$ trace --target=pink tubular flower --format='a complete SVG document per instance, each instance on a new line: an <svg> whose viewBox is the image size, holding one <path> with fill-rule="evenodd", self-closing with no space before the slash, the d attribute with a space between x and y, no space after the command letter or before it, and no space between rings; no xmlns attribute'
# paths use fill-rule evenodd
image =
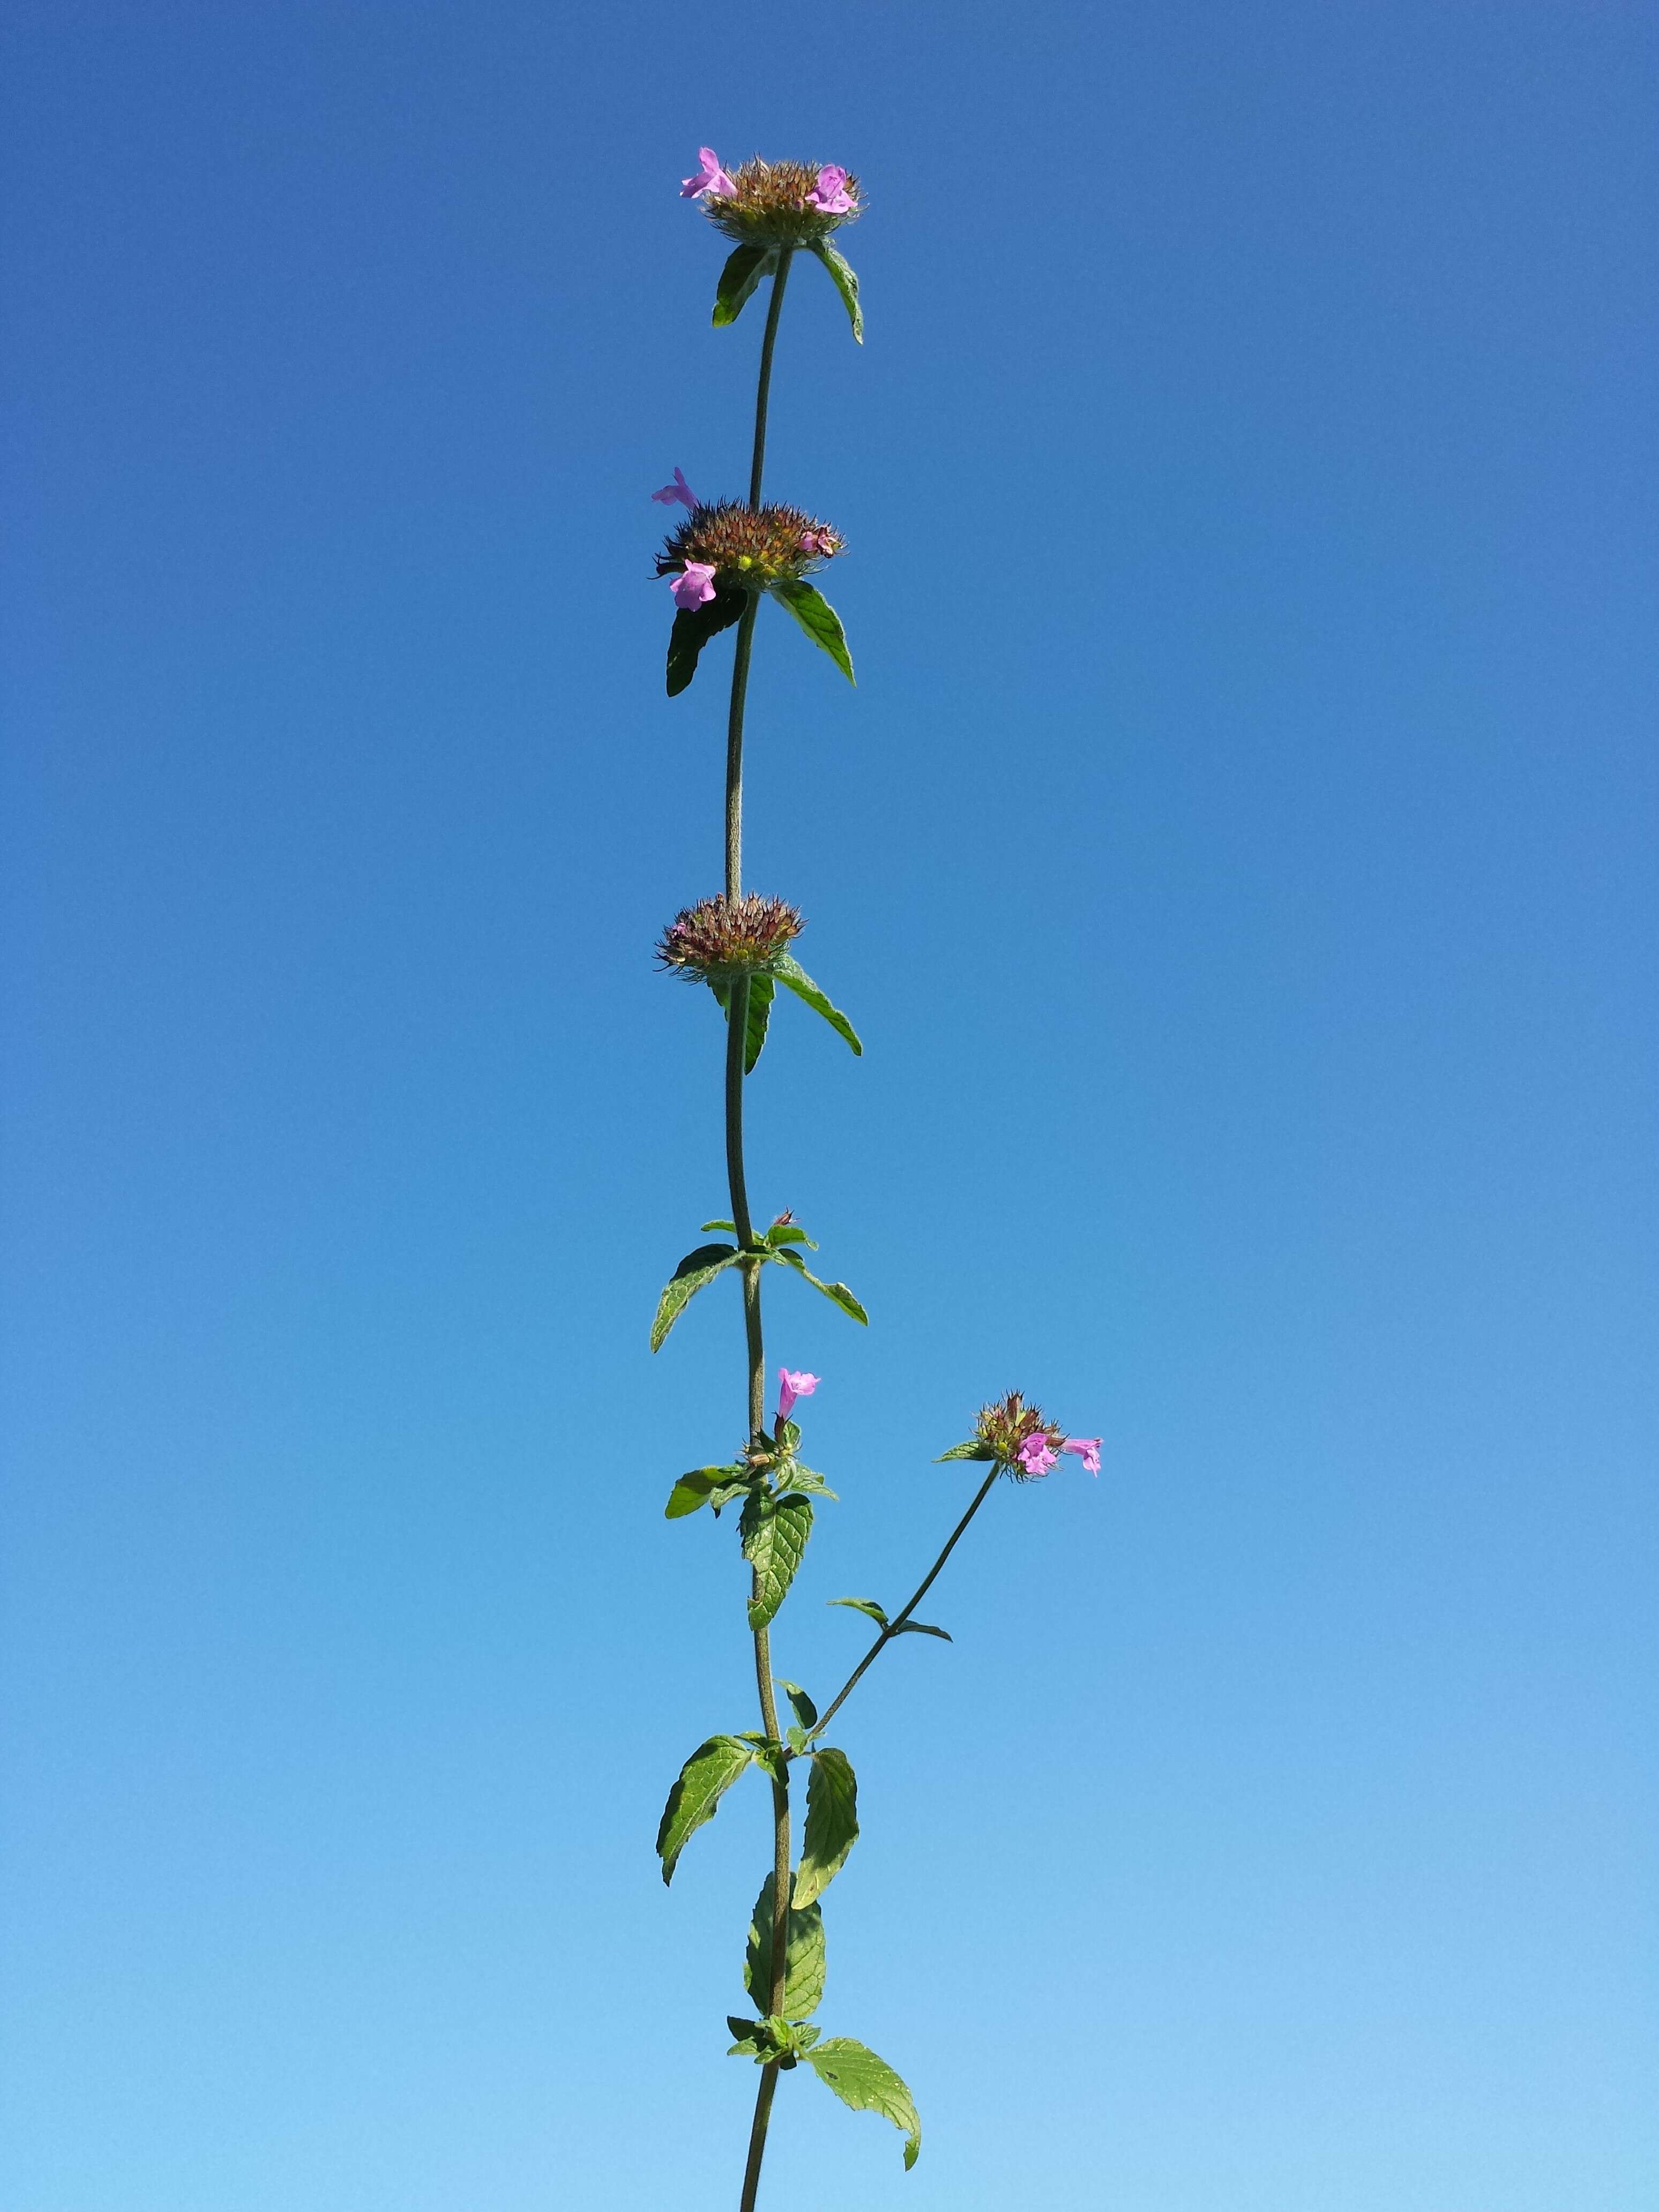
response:
<svg viewBox="0 0 1659 2212"><path fill-rule="evenodd" d="M805 196L807 204L817 208L823 213L840 215L852 212L854 202L847 190L848 173L842 166L824 165L819 169L815 189Z"/></svg>
<svg viewBox="0 0 1659 2212"><path fill-rule="evenodd" d="M1101 1438L1076 1437L1065 1440L1060 1447L1063 1451L1079 1455L1082 1459L1085 1470L1095 1476L1100 1473L1100 1452Z"/></svg>
<svg viewBox="0 0 1659 2212"><path fill-rule="evenodd" d="M686 482L682 471L677 465L673 472L673 482L652 494L652 501L665 505L678 502L694 512L699 503Z"/></svg>
<svg viewBox="0 0 1659 2212"><path fill-rule="evenodd" d="M780 1391L777 1419L781 1422L787 1420L798 1398L811 1395L817 1388L820 1378L808 1372L790 1370L781 1367L779 1370Z"/></svg>
<svg viewBox="0 0 1659 2212"><path fill-rule="evenodd" d="M687 562L682 570L672 579L672 594L678 606L684 611L693 611L711 600L716 596L714 578L716 571L712 564Z"/></svg>
<svg viewBox="0 0 1659 2212"><path fill-rule="evenodd" d="M1019 1446L1017 1456L1026 1474L1035 1477L1046 1474L1057 1462L1057 1455L1049 1446L1046 1434L1039 1431L1027 1437Z"/></svg>
<svg viewBox="0 0 1659 2212"><path fill-rule="evenodd" d="M736 198L736 185L721 167L714 150L707 146L699 149L701 172L683 181L680 196L688 198L708 194L723 198Z"/></svg>

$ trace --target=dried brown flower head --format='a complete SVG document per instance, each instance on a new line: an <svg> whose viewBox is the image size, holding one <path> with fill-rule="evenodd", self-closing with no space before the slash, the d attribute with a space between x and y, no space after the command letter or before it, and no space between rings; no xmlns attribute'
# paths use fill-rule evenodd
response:
<svg viewBox="0 0 1659 2212"><path fill-rule="evenodd" d="M1046 1446L1049 1465L1065 1441L1064 1434L1038 1407L1026 1403L1021 1392L1016 1391L981 1408L975 1425L975 1435L1013 1479L1024 1481L1048 1470L1046 1467L1029 1463L1046 1455L1030 1449L1022 1460L1021 1450L1030 1439L1041 1438Z"/></svg>
<svg viewBox="0 0 1659 2212"><path fill-rule="evenodd" d="M705 212L718 228L737 243L798 246L816 245L863 211L857 177L837 167L787 161L770 163L757 155L730 173L734 192L729 197L708 194L703 202ZM820 179L835 188L825 191Z"/></svg>
<svg viewBox="0 0 1659 2212"><path fill-rule="evenodd" d="M740 501L729 500L696 507L667 538L656 562L659 576L678 573L691 562L714 568L716 589L761 588L776 582L799 580L844 549L844 541L835 529L804 511L786 505L767 504L754 511Z"/></svg>
<svg viewBox="0 0 1659 2212"><path fill-rule="evenodd" d="M805 927L802 915L787 902L750 893L730 902L723 896L708 897L682 911L663 933L656 952L659 965L691 981L720 983L740 975L768 971Z"/></svg>

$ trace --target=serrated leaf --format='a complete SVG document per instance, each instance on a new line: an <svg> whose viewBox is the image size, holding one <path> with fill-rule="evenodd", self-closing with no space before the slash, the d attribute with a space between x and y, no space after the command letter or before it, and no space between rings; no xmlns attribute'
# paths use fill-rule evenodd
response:
<svg viewBox="0 0 1659 2212"><path fill-rule="evenodd" d="M862 343L864 332L857 276L841 252L826 240L811 245L808 249L818 257L828 270L847 309L855 341Z"/></svg>
<svg viewBox="0 0 1659 2212"><path fill-rule="evenodd" d="M783 1678L775 1678L784 1691L798 1720L803 1728L811 1729L817 1719L817 1709L807 1692L799 1685Z"/></svg>
<svg viewBox="0 0 1659 2212"><path fill-rule="evenodd" d="M780 2013L791 2021L807 2019L822 2002L825 1977L825 1948L821 1909L815 1905L790 1910L787 1917L786 1979ZM744 1985L757 2005L770 2009L773 1925L775 1876L769 1873L757 1899L751 1923L744 1963Z"/></svg>
<svg viewBox="0 0 1659 2212"><path fill-rule="evenodd" d="M997 1457L994 1449L975 1437L957 1445L938 1456L935 1463L964 1460L988 1462Z"/></svg>
<svg viewBox="0 0 1659 2212"><path fill-rule="evenodd" d="M894 1636L913 1632L925 1633L946 1641L954 1641L949 1632L939 1627L907 1620L895 1625L892 1631Z"/></svg>
<svg viewBox="0 0 1659 2212"><path fill-rule="evenodd" d="M667 653L666 688L670 697L682 693L692 682L702 651L715 635L740 621L750 603L750 593L742 590L717 591L713 599L695 609L677 608Z"/></svg>
<svg viewBox="0 0 1659 2212"><path fill-rule="evenodd" d="M776 248L766 246L739 245L727 258L719 280L712 321L716 328L733 324L763 277L776 267Z"/></svg>
<svg viewBox="0 0 1659 2212"><path fill-rule="evenodd" d="M819 1474L795 1462L790 1465L787 1479L791 1488L804 1493L838 1501L838 1495Z"/></svg>
<svg viewBox="0 0 1659 2212"><path fill-rule="evenodd" d="M884 1628L889 1625L888 1616L884 1607L873 1600L849 1597L844 1597L826 1602L831 1605L843 1607L856 1610L866 1615Z"/></svg>
<svg viewBox="0 0 1659 2212"><path fill-rule="evenodd" d="M686 1761L668 1796L658 1833L656 1849L662 1860L664 1884L670 1884L678 1856L692 1832L712 1818L722 1795L754 1760L753 1748L739 1736L722 1735L709 1737Z"/></svg>
<svg viewBox="0 0 1659 2212"><path fill-rule="evenodd" d="M860 1832L856 1813L856 1783L851 1765L843 1751L825 1747L814 1753L807 1790L807 1808L801 1861L795 1875L793 1898L797 1906L810 1905L821 1894L844 1863Z"/></svg>
<svg viewBox="0 0 1659 2212"><path fill-rule="evenodd" d="M779 955L773 966L776 979L819 1015L842 1036L858 1057L862 1055L862 1043L850 1022L790 955ZM803 1237L799 1241L810 1243L811 1240Z"/></svg>
<svg viewBox="0 0 1659 2212"><path fill-rule="evenodd" d="M650 1348L653 1352L660 1347L690 1298L716 1274L738 1261L741 1255L735 1245L714 1244L698 1247L683 1258L660 1296L650 1336Z"/></svg>
<svg viewBox="0 0 1659 2212"><path fill-rule="evenodd" d="M804 580L779 581L769 586L773 596L784 605L814 643L826 652L851 682L856 682L841 618L815 586Z"/></svg>
<svg viewBox="0 0 1659 2212"><path fill-rule="evenodd" d="M740 2016L729 2015L726 2023L736 2039L728 2050L727 2055L751 2055L759 2053L763 2022L746 2019Z"/></svg>
<svg viewBox="0 0 1659 2212"><path fill-rule="evenodd" d="M793 1492L777 1498L763 1491L755 1491L745 1503L740 1523L743 1553L755 1570L755 1590L747 1611L751 1631L768 1626L779 1609L797 1571L811 1530L813 1510L810 1498Z"/></svg>
<svg viewBox="0 0 1659 2212"><path fill-rule="evenodd" d="M861 1324L867 1325L868 1316L860 1302L847 1285L842 1283L826 1284L811 1272L793 1249L786 1248L776 1255L778 1260L788 1265L807 1282Z"/></svg>
<svg viewBox="0 0 1659 2212"><path fill-rule="evenodd" d="M744 1047L744 1074L752 1073L763 1047L775 989L774 978L764 972L757 972L750 978ZM716 982L709 985L728 1020L730 1011L730 987Z"/></svg>
<svg viewBox="0 0 1659 2212"><path fill-rule="evenodd" d="M895 2070L862 2044L847 2038L833 2038L803 2055L821 2079L851 2110L876 2112L907 2135L904 2155L906 2170L913 2167L920 2153L921 2124L908 2088Z"/></svg>
<svg viewBox="0 0 1659 2212"><path fill-rule="evenodd" d="M751 1486L744 1470L732 1465L690 1470L676 1481L665 1510L665 1518L676 1518L688 1516L712 1501L717 1507Z"/></svg>

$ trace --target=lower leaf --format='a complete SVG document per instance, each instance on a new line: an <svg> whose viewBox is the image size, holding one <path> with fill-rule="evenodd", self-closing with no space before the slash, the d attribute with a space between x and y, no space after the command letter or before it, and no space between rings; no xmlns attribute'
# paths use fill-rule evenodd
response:
<svg viewBox="0 0 1659 2212"><path fill-rule="evenodd" d="M907 2170L914 2166L921 2148L921 2124L908 2087L893 2069L861 2043L845 2038L831 2038L803 2054L806 2063L851 2110L875 2112L907 2134L903 2161Z"/></svg>

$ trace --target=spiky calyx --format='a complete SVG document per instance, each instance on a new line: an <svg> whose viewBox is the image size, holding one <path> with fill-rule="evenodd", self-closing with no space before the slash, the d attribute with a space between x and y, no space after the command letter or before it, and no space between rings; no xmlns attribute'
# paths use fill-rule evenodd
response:
<svg viewBox="0 0 1659 2212"><path fill-rule="evenodd" d="M844 195L853 204L835 213L813 204L811 196L818 191L823 165L787 161L770 163L757 155L730 173L734 192L729 197L708 195L702 204L709 220L733 242L794 247L816 246L863 211L857 177L845 172Z"/></svg>
<svg viewBox="0 0 1659 2212"><path fill-rule="evenodd" d="M656 951L659 965L690 981L721 985L741 976L769 972L805 926L800 912L787 902L750 892L732 902L722 896L706 898L681 912L665 931Z"/></svg>
<svg viewBox="0 0 1659 2212"><path fill-rule="evenodd" d="M1021 1449L1032 1437L1042 1437L1051 1454L1057 1454L1066 1440L1063 1433L1039 1408L1026 1402L1022 1393L1016 1391L981 1408L975 1425L975 1436L1014 1480L1035 1480L1036 1471L1021 1461Z"/></svg>
<svg viewBox="0 0 1659 2212"><path fill-rule="evenodd" d="M754 511L738 501L726 500L696 507L680 526L670 533L655 561L659 576L679 573L690 562L713 568L716 589L762 589L780 582L799 581L844 550L844 541L835 529L804 511L786 505L767 504Z"/></svg>

